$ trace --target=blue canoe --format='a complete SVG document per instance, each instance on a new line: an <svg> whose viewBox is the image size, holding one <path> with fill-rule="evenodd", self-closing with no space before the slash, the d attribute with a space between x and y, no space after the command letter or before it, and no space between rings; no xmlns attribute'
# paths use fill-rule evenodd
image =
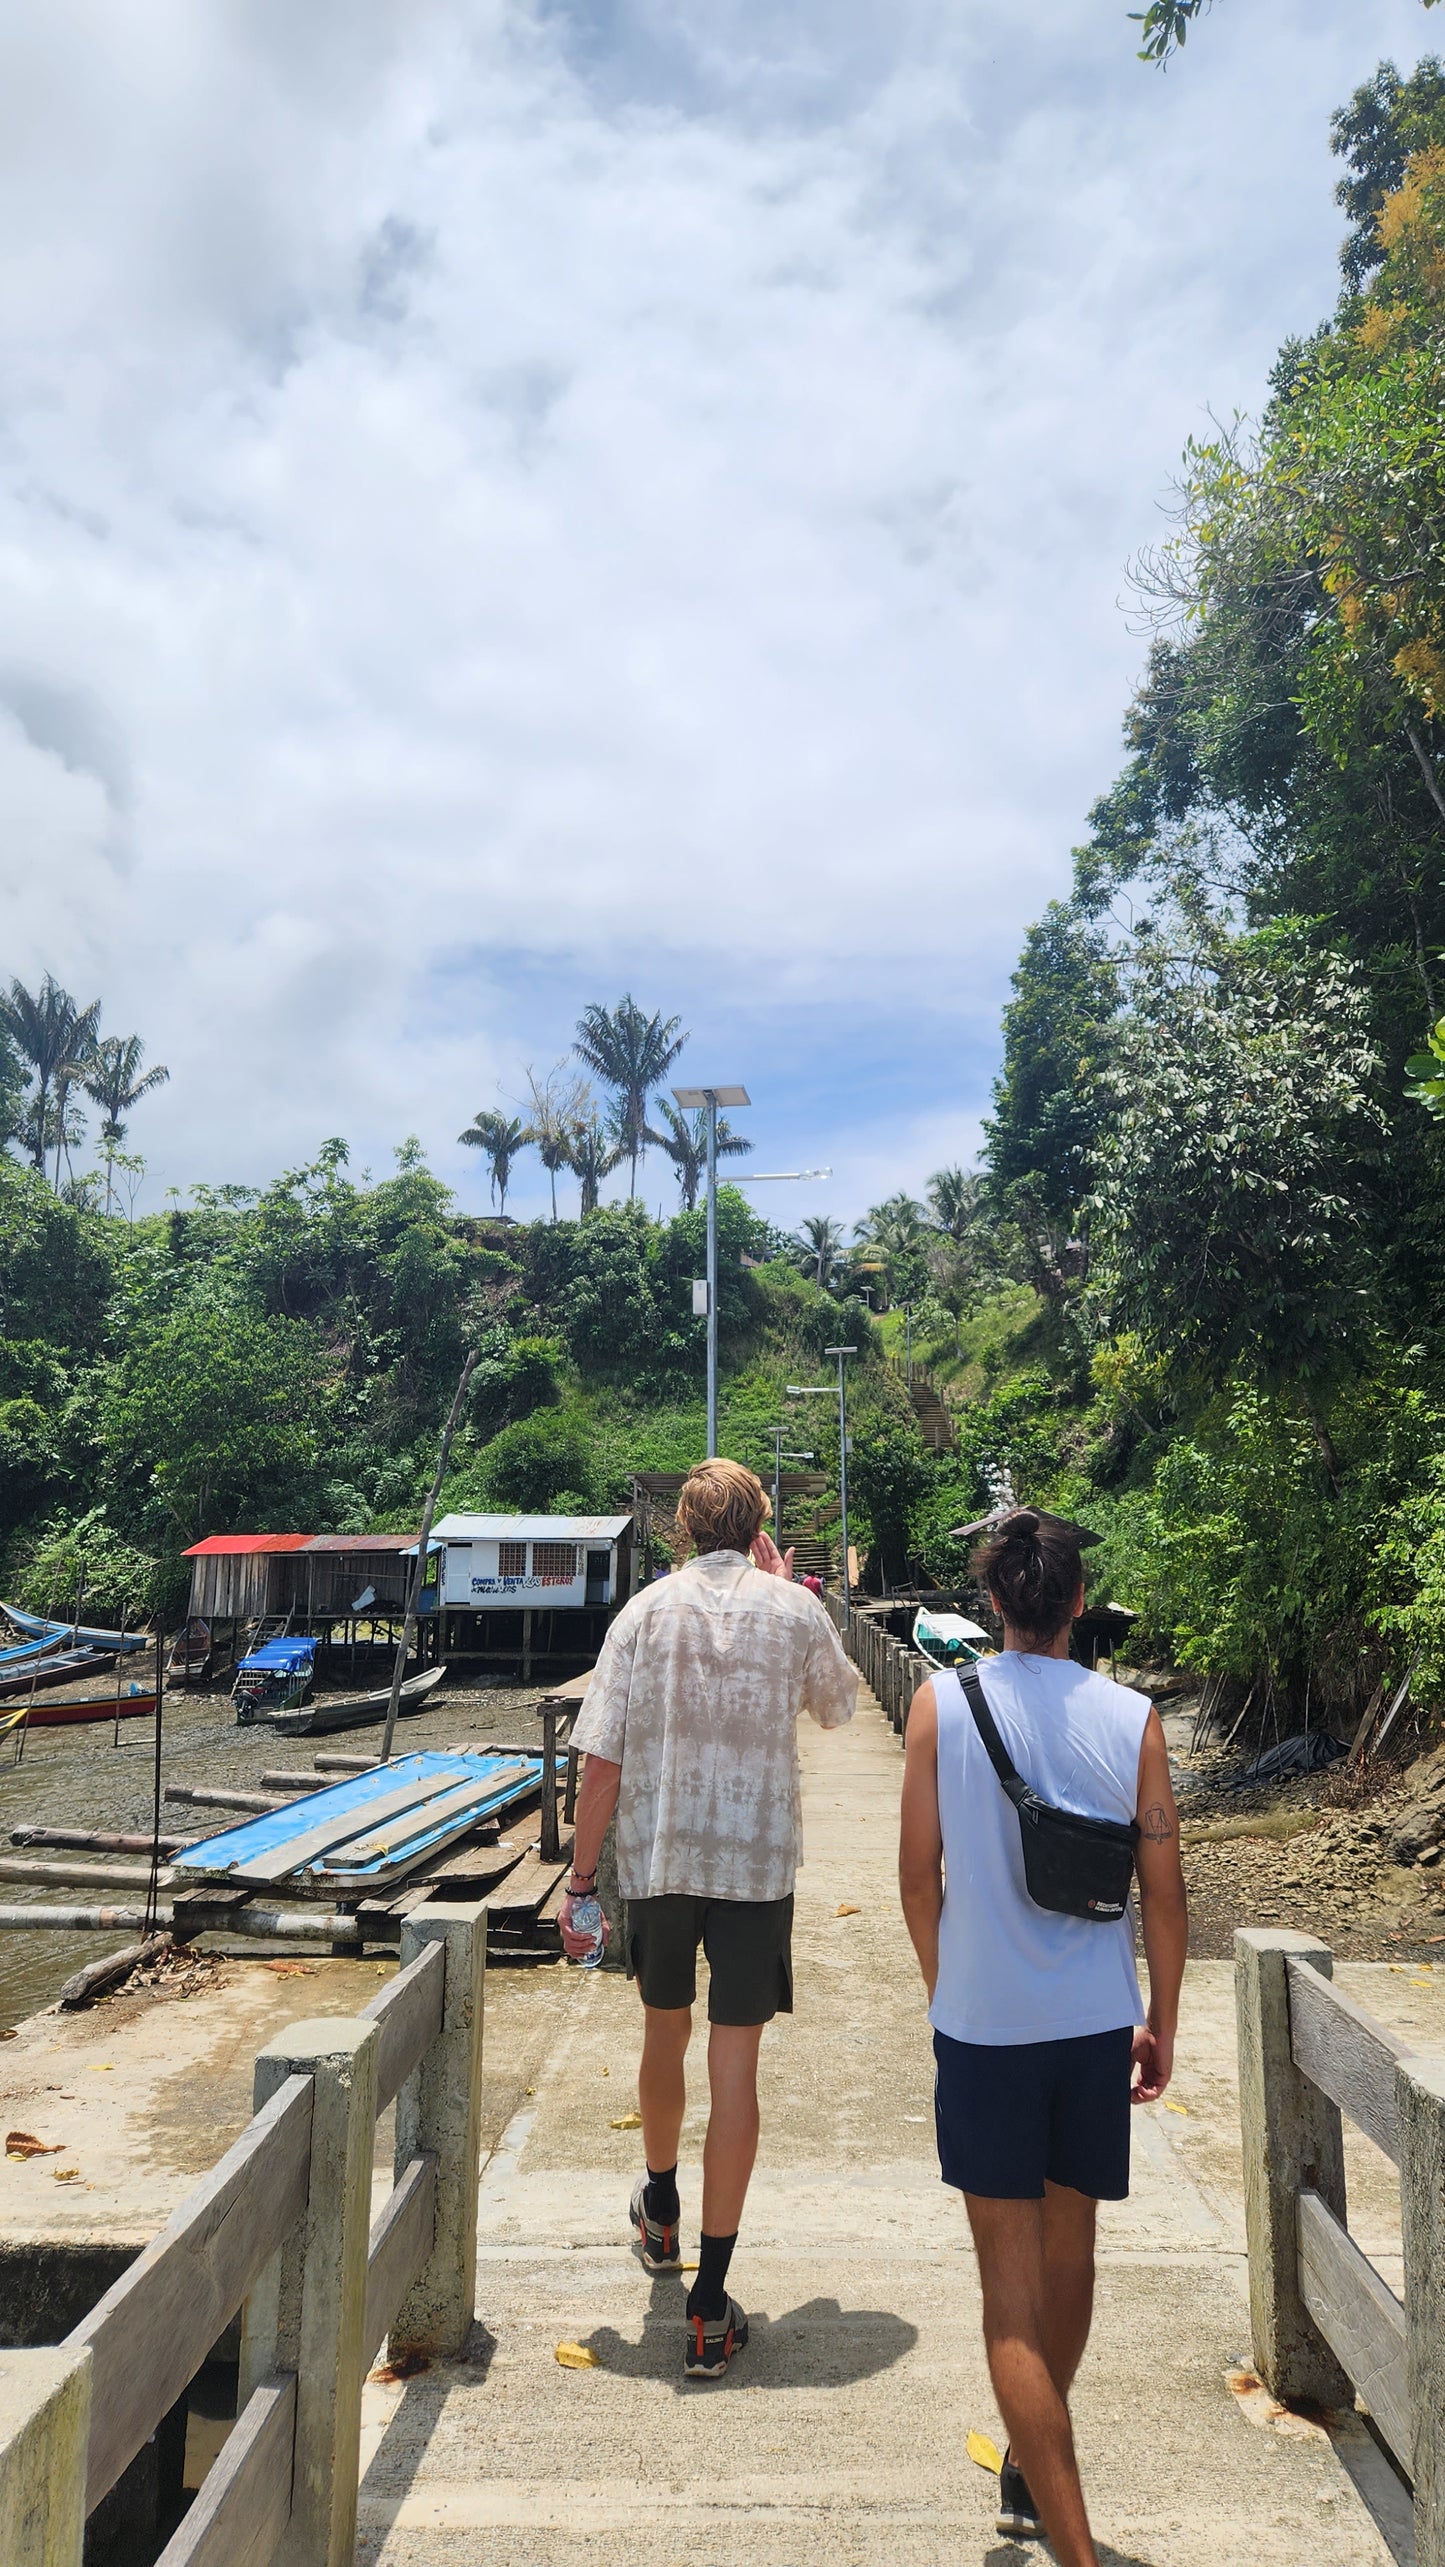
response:
<svg viewBox="0 0 1445 2567"><path fill-rule="evenodd" d="M460 1836L538 1791L542 1772L541 1755L423 1751L390 1761L199 1841L173 1858L172 1869L178 1883L220 1879L292 1895L330 1897L339 1892L379 1890L405 1877ZM286 1860L289 1846L297 1849L294 1866Z"/></svg>
<svg viewBox="0 0 1445 2567"><path fill-rule="evenodd" d="M0 1602L0 1611L15 1627L34 1641L43 1641L52 1647L64 1643L86 1650L113 1654L138 1650L148 1645L149 1635L142 1632L109 1631L57 1621L26 1612L10 1603Z"/></svg>

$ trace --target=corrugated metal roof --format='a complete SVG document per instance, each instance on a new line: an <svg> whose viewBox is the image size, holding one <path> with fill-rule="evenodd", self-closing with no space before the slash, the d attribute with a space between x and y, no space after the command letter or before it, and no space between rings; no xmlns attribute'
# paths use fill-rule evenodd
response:
<svg viewBox="0 0 1445 2567"><path fill-rule="evenodd" d="M181 1556L238 1556L250 1554L287 1553L307 1547L314 1538L304 1533L261 1533L210 1536L190 1548Z"/></svg>
<svg viewBox="0 0 1445 2567"><path fill-rule="evenodd" d="M435 1522L432 1535L444 1541L549 1539L614 1542L633 1522L630 1513L610 1516L563 1516L456 1513Z"/></svg>
<svg viewBox="0 0 1445 2567"><path fill-rule="evenodd" d="M371 1533L359 1535L326 1534L309 1538L304 1545L308 1552L349 1553L414 1551L417 1537L406 1533Z"/></svg>

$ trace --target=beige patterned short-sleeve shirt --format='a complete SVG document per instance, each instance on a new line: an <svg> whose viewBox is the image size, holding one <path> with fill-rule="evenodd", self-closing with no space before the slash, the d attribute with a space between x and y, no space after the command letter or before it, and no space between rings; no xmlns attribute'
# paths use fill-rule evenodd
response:
<svg viewBox="0 0 1445 2567"><path fill-rule="evenodd" d="M807 1589L758 1570L736 1550L704 1555L630 1599L609 1630L572 1739L577 1749L621 1765L617 1836L620 1888L631 1900L670 1892L743 1901L768 1901L789 1895L802 1854L797 1719L805 1711L826 1729L852 1718L858 1682L825 1609Z"/></svg>

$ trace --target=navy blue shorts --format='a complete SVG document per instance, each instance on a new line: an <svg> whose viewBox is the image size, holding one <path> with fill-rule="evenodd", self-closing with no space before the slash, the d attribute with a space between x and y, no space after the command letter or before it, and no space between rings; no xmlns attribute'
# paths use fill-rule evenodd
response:
<svg viewBox="0 0 1445 2567"><path fill-rule="evenodd" d="M937 2139L943 2182L965 2192L998 2199L1042 2199L1046 2181L1104 2200L1124 2199L1129 2191L1132 2027L1079 2037L997 2046L961 2042L935 2030Z"/></svg>

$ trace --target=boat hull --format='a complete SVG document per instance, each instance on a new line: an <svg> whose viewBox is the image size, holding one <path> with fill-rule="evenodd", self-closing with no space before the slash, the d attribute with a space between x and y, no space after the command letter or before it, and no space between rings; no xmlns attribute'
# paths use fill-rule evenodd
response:
<svg viewBox="0 0 1445 2567"><path fill-rule="evenodd" d="M80 1678L92 1679L104 1673L106 1660L94 1651L80 1649L39 1656L25 1665L0 1669L0 1696L13 1698L35 1687L45 1687L72 1682Z"/></svg>
<svg viewBox="0 0 1445 2567"><path fill-rule="evenodd" d="M0 1603L0 1611L19 1630L36 1639L46 1639L58 1644L68 1640L87 1651L103 1650L113 1655L119 1652L129 1653L150 1645L147 1633L109 1631L74 1625L30 1613L7 1603Z"/></svg>
<svg viewBox="0 0 1445 2567"><path fill-rule="evenodd" d="M93 1698L78 1702L60 1702L38 1701L25 1712L27 1725L32 1727L98 1724L119 1719L154 1716L156 1698L152 1693L121 1697Z"/></svg>
<svg viewBox="0 0 1445 2567"><path fill-rule="evenodd" d="M259 1712L256 1720L286 1735L321 1735L381 1724L385 1719L390 1699L390 1687L360 1697L312 1704L293 1710ZM405 1681L398 1705L398 1717L410 1717L430 1706L447 1671L443 1665Z"/></svg>

